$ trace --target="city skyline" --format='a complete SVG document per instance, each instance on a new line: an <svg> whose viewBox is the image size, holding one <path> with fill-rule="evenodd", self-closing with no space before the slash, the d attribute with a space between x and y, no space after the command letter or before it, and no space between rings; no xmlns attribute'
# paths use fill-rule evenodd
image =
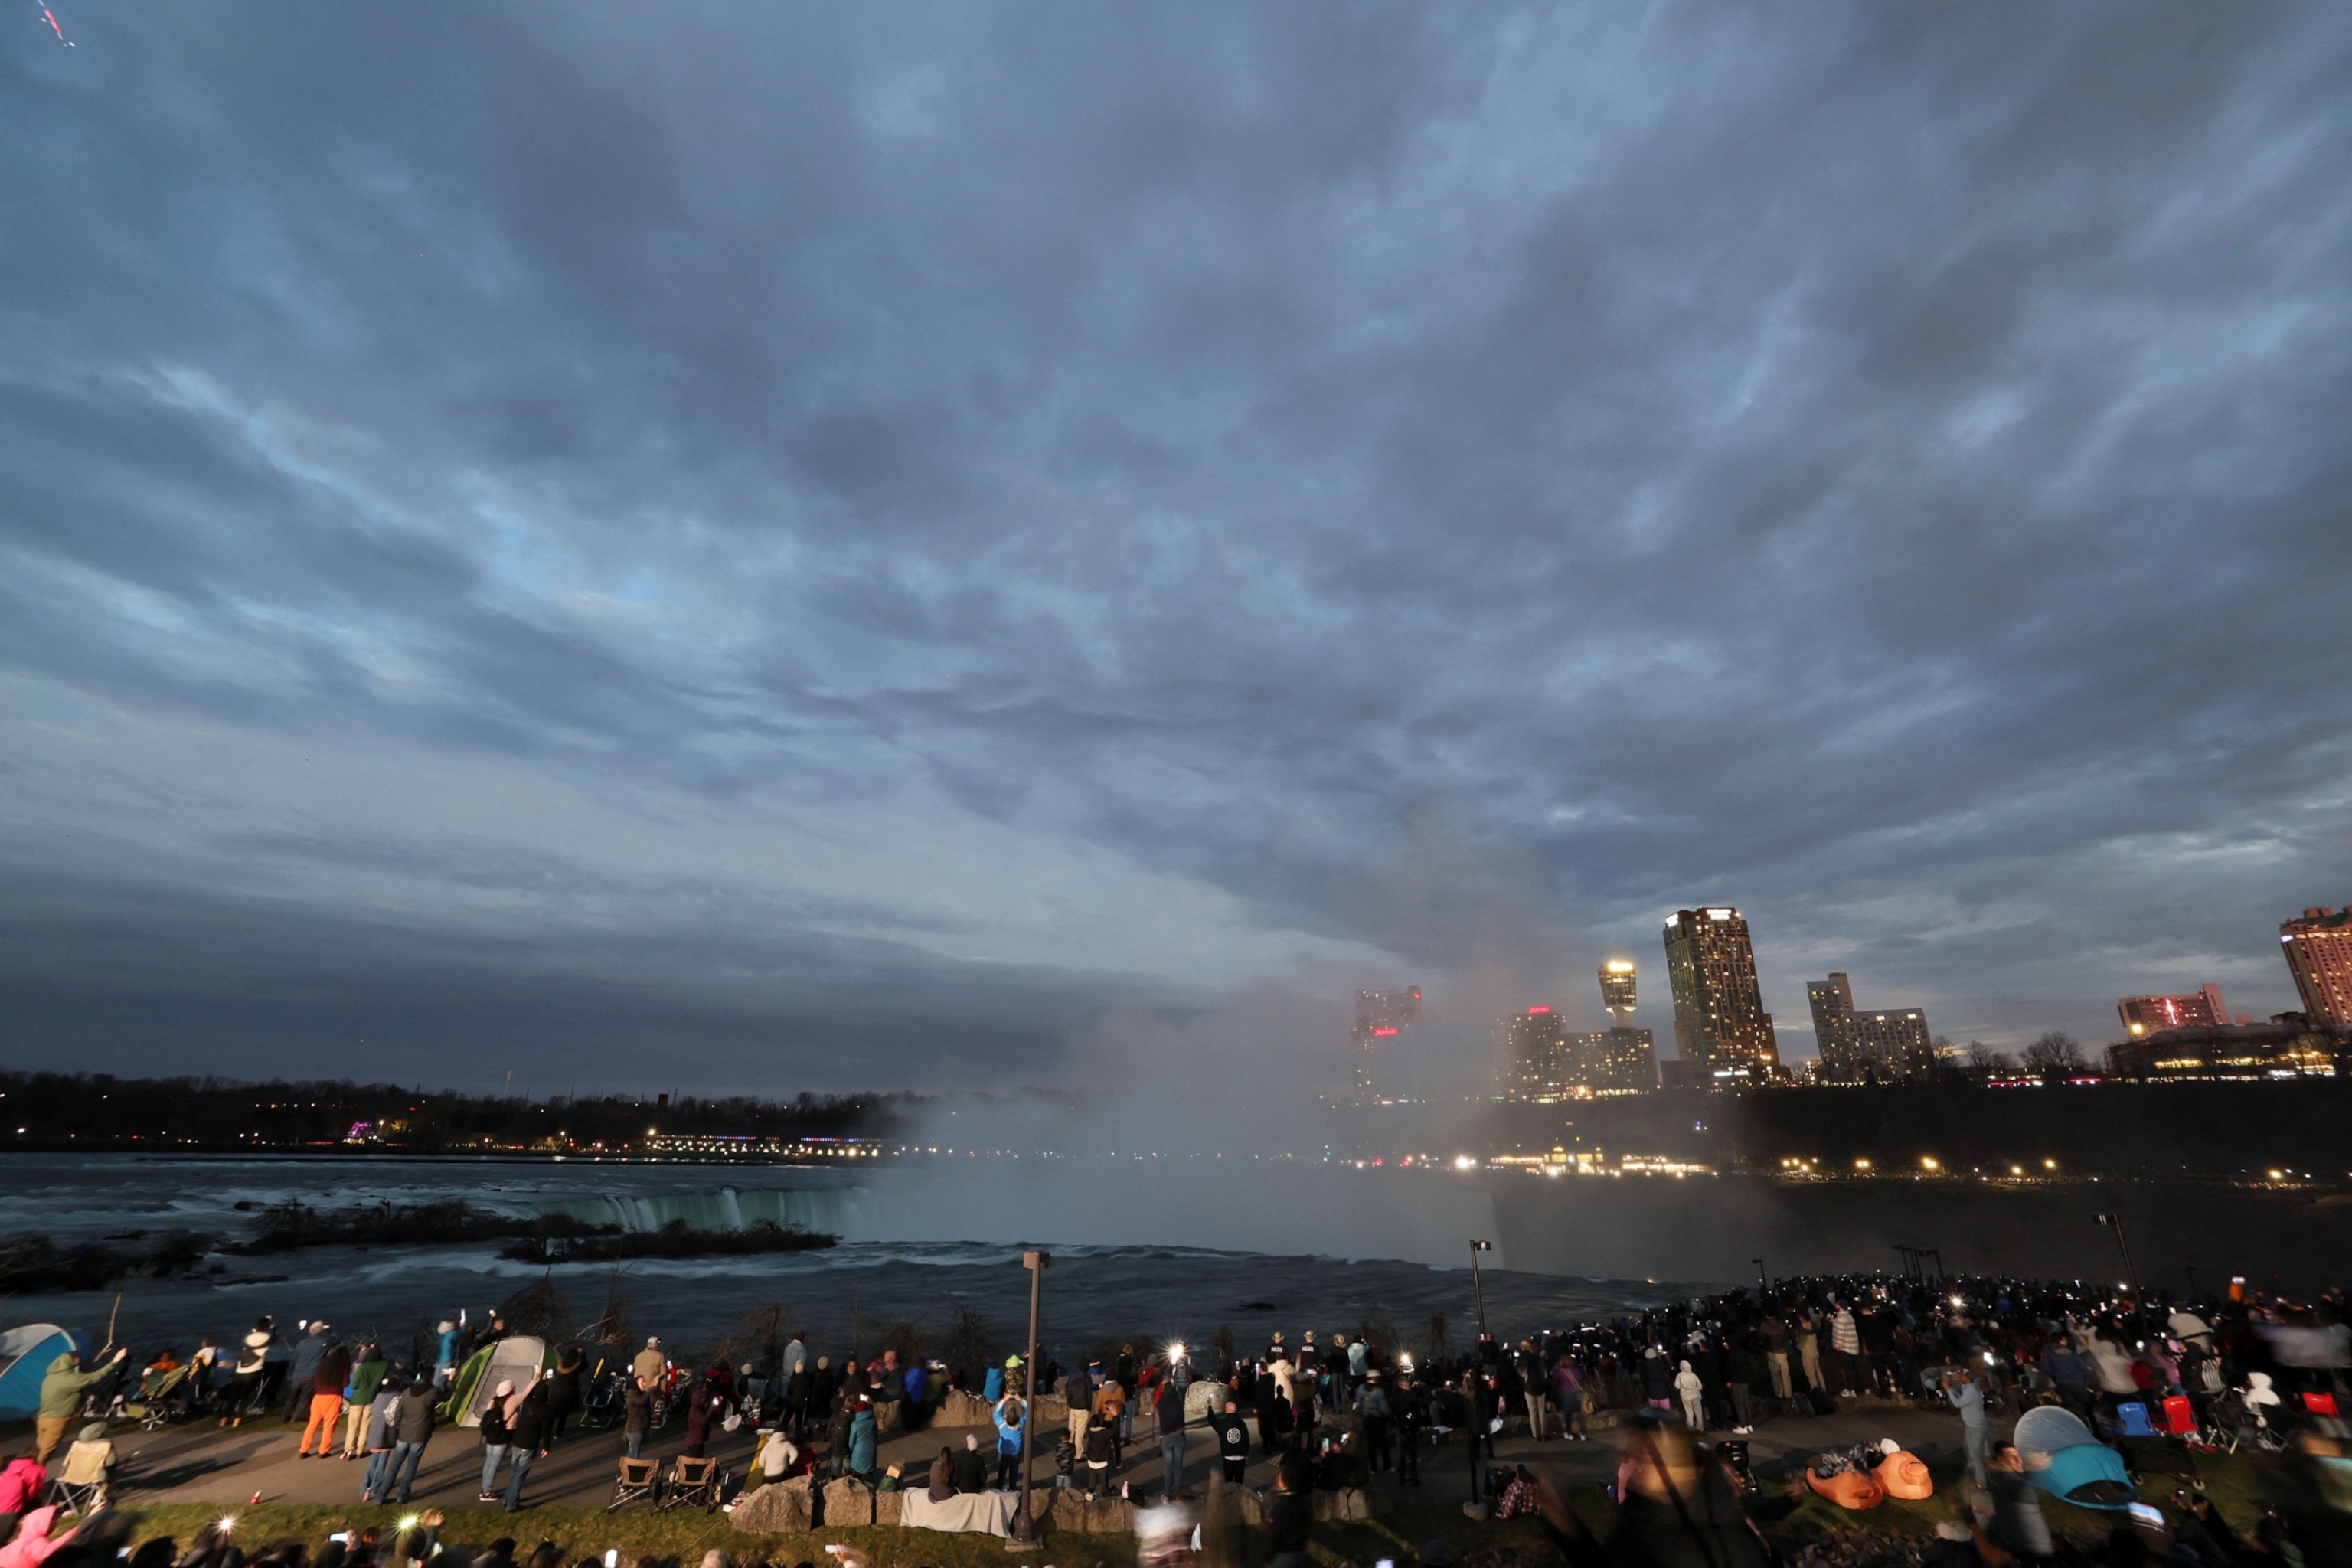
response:
<svg viewBox="0 0 2352 1568"><path fill-rule="evenodd" d="M0 33L16 110L0 156L15 249L0 331L0 1065L625 1083L650 1058L697 1089L1058 1083L1282 1048L1281 1076L1346 1084L1346 996L1412 979L1433 998L1414 1050L1465 1065L1540 984L1597 1023L1589 976L1612 954L1651 968L1639 1021L1668 1037L1655 920L1697 893L1751 910L1762 1003L1790 1060L1811 1046L1803 983L1837 969L1962 1039L2102 1038L2118 998L2213 984L2258 1018L2299 1005L2268 944L2292 911L2352 897L2341 390L2352 361L2352 16L2332 9L1552 13L1223 6L1163 13L863 6L548 16L494 3L455 29L401 9L297 8L258 30L168 7L91 8L62 45L33 11Z"/></svg>

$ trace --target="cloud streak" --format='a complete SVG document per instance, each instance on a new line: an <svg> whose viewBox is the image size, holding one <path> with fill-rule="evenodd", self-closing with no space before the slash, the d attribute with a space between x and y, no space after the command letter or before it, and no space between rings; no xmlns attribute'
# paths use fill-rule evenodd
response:
<svg viewBox="0 0 2352 1568"><path fill-rule="evenodd" d="M69 57L24 35L0 52L20 129L0 153L11 289L0 302L0 918L41 940L5 959L8 1055L236 1069L367 1037L394 1076L459 1074L487 1053L627 1079L656 1040L709 1085L1051 1077L1117 1008L1192 1016L1259 984L1419 978L1470 1016L1518 991L1582 1005L1601 949L1656 963L1658 917L1693 900L1738 900L1759 931L1770 1005L1801 1017L1802 979L1834 967L1957 1035L2102 1034L2113 995L2217 980L2253 1011L2294 1003L2267 933L2283 913L2348 894L2344 406L2352 401L2352 26L2327 13L1782 14L1769 26L1696 7L1412 16L1309 5L1166 18L966 6L710 18L591 6L559 32L513 6L470 12L464 29L323 11L223 27L158 13L96 19Z"/></svg>

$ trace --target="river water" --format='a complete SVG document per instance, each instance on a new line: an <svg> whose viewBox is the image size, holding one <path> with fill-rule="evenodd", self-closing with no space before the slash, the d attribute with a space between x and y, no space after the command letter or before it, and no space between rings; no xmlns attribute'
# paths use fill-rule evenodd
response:
<svg viewBox="0 0 2352 1568"><path fill-rule="evenodd" d="M258 1209L290 1198L319 1206L457 1197L506 1214L560 1214L648 1231L677 1218L701 1228L731 1228L762 1218L841 1236L832 1249L766 1256L539 1267L499 1259L494 1244L312 1249L266 1257L218 1258L226 1273L194 1280L135 1278L122 1282L121 1338L138 1351L242 1331L265 1311L283 1324L321 1316L346 1331L379 1330L404 1346L422 1322L463 1310L473 1317L545 1274L579 1323L598 1319L616 1288L636 1332L660 1332L675 1350L709 1345L773 1302L820 1347L870 1346L891 1324L908 1323L937 1346L961 1307L978 1314L1002 1350L1014 1347L1027 1313L1024 1243L1051 1249L1043 1317L1049 1342L1082 1348L1138 1334L1206 1342L1223 1326L1242 1343L1372 1325L1420 1345L1433 1313L1447 1316L1456 1343L1473 1332L1477 1312L1465 1243L1495 1231L1493 1204L1475 1184L1436 1178L1370 1186L1354 1168L1282 1161L1159 1169L1130 1161L909 1160L855 1169L403 1157L239 1158L11 1155L0 1159L1 1234L46 1233L62 1241L184 1229L233 1237L250 1232ZM1533 1327L1601 1317L1688 1293L1680 1284L1541 1274L1496 1267L1484 1272L1486 1306L1497 1326ZM0 1326L32 1321L102 1331L114 1299L111 1291L15 1298L0 1307Z"/></svg>

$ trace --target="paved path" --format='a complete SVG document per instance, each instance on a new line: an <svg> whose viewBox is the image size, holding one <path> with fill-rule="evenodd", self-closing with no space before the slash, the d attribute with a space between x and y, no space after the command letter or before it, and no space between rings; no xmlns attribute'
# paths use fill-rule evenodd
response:
<svg viewBox="0 0 2352 1568"><path fill-rule="evenodd" d="M301 1426L268 1418L224 1432L207 1421L151 1434L131 1430L116 1434L126 1468L117 1499L126 1507L142 1500L246 1503L257 1492L266 1504L356 1506L365 1460L295 1458ZM1764 1423L1749 1437L1752 1461L1768 1467L1818 1451L1892 1436L1934 1465L1959 1454L1958 1417L1927 1410L1864 1410L1808 1419L1786 1418ZM524 1503L594 1509L609 1501L623 1441L617 1432L572 1433L529 1471ZM476 1508L482 1455L477 1432L442 1428L426 1448L415 1499L446 1510ZM1598 1484L1614 1475L1619 1448L1606 1431L1585 1443L1506 1437L1498 1446L1499 1462L1528 1462L1568 1484ZM1399 1489L1391 1477L1377 1478L1376 1486L1408 1501L1447 1501L1468 1497L1468 1467L1460 1441L1424 1450L1422 1488ZM945 1446L961 1448L969 1428L940 1428L890 1436L880 1447L882 1461L920 1469ZM1161 1469L1156 1437L1139 1435L1115 1476L1157 1492ZM707 1452L740 1479L748 1468L754 1450L749 1429L734 1434L714 1433ZM1214 1444L1203 1427L1188 1433L1187 1484L1201 1485L1215 1464ZM683 1447L683 1434L675 1428L655 1436L645 1452L667 1464ZM1248 1479L1254 1487L1272 1484L1272 1460L1254 1456ZM1051 1467L1040 1458L1038 1483L1051 1485ZM980 1431L982 1449L992 1452L992 1431Z"/></svg>

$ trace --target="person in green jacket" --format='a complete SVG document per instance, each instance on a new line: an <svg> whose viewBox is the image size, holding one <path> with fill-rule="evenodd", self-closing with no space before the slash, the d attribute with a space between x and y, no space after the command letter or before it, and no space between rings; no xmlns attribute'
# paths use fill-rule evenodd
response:
<svg viewBox="0 0 2352 1568"><path fill-rule="evenodd" d="M346 1461L360 1457L371 1406L389 1372L389 1364L379 1346L372 1342L363 1348L353 1368L345 1395L347 1412L343 1455Z"/></svg>
<svg viewBox="0 0 2352 1568"><path fill-rule="evenodd" d="M67 1427L78 1410L86 1389L113 1375L128 1355L128 1347L117 1351L113 1358L96 1369L81 1371L79 1352L69 1351L59 1354L50 1364L43 1382L36 1425L38 1462L46 1465L51 1454L62 1444Z"/></svg>

